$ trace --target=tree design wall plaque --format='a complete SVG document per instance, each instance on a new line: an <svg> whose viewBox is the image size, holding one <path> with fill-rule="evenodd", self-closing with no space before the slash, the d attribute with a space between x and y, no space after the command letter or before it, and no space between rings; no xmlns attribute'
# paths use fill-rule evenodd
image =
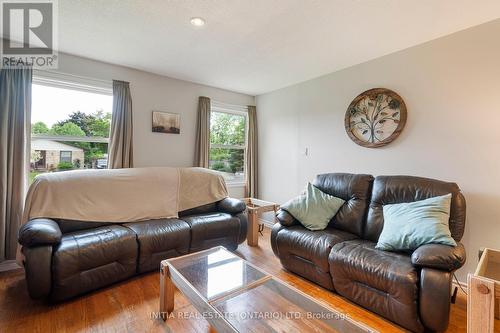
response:
<svg viewBox="0 0 500 333"><path fill-rule="evenodd" d="M352 140L359 145L370 148L374 148L386 145L396 139L405 126L407 115L406 105L403 100L398 94L391 90L382 88L376 88L364 92L356 97L351 103L346 111L345 120L345 128L347 133Z"/></svg>

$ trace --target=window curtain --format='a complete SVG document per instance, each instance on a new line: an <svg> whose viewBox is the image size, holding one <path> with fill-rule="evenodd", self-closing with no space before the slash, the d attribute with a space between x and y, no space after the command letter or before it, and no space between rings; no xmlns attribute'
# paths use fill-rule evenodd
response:
<svg viewBox="0 0 500 333"><path fill-rule="evenodd" d="M209 166L210 133L210 117L211 105L210 98L202 96L199 99L196 132L195 155L194 162L194 166L208 168Z"/></svg>
<svg viewBox="0 0 500 333"><path fill-rule="evenodd" d="M246 163L247 185L247 194L249 197L256 198L258 197L258 143L257 120L257 114L255 106L248 106L248 125L247 140Z"/></svg>
<svg viewBox="0 0 500 333"><path fill-rule="evenodd" d="M113 169L120 168L133 168L133 140L132 107L132 101L129 84L128 82L113 80L113 102L111 126L109 147L108 152L108 167Z"/></svg>
<svg viewBox="0 0 500 333"><path fill-rule="evenodd" d="M0 261L15 259L17 247L17 234L23 212L25 192L26 191L30 159L31 103L32 79L32 68L19 68L17 69L0 69L0 76Z"/></svg>

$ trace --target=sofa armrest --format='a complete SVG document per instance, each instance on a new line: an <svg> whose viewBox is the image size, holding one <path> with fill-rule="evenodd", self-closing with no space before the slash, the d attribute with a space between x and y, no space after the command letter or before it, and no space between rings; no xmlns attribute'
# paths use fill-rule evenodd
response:
<svg viewBox="0 0 500 333"><path fill-rule="evenodd" d="M51 245L42 245L44 246L27 247L23 247L21 251L24 255L25 276L29 294L32 299L40 299L49 296L51 289L52 277L51 273L52 263L52 257L53 249Z"/></svg>
<svg viewBox="0 0 500 333"><path fill-rule="evenodd" d="M271 245L273 252L276 255L274 256L280 257L279 255L279 251L277 243L277 239L278 233L287 227L283 226L278 220L278 222L274 224L271 230L271 238L270 236Z"/></svg>
<svg viewBox="0 0 500 333"><path fill-rule="evenodd" d="M433 332L444 332L448 328L451 293L452 274L451 272L430 268L422 268L420 274L419 302L420 318L427 330Z"/></svg>
<svg viewBox="0 0 500 333"><path fill-rule="evenodd" d="M18 240L20 244L24 246L31 247L43 245L56 245L60 243L62 236L62 234L58 224L54 221L50 219L38 218L29 221L25 224L20 227L18 234Z"/></svg>
<svg viewBox="0 0 500 333"><path fill-rule="evenodd" d="M227 197L217 203L217 207L218 211L224 212L230 214L237 214L243 212L246 208L246 204L241 200Z"/></svg>
<svg viewBox="0 0 500 333"><path fill-rule="evenodd" d="M276 213L276 217L279 222L282 226L289 227L291 226L300 224L300 222L296 219L289 213L286 211L282 209L281 209Z"/></svg>
<svg viewBox="0 0 500 333"><path fill-rule="evenodd" d="M421 246L414 251L411 257L412 265L419 267L425 267L438 269L446 271L453 271L463 266L466 260L466 253L463 244L457 242L457 247L439 244L429 244Z"/></svg>

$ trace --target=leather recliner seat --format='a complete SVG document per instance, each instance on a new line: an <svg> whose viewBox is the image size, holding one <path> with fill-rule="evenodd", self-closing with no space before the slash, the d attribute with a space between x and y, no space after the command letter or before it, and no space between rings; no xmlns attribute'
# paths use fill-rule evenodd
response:
<svg viewBox="0 0 500 333"><path fill-rule="evenodd" d="M465 263L465 249L459 242L464 232L466 207L464 197L455 183L410 176L381 176L374 178L369 175L337 174L323 174L316 177L313 184L322 191L347 201L323 231L311 231L306 229L286 211L280 210L277 215L278 222L273 228L271 236L272 248L285 268L345 297L350 300L414 332L447 330L449 317L452 273ZM449 224L452 236L458 243L457 247L434 244L421 246L412 253L380 251L374 248L383 227L383 205L421 200L449 193L453 194Z"/></svg>
<svg viewBox="0 0 500 333"><path fill-rule="evenodd" d="M98 222L66 221L47 219L33 219L20 228L18 240L22 246L28 291L32 298L48 298L54 301L64 300L86 292L100 288L128 278L134 275L159 269L161 260L170 258L220 245L234 251L246 238L247 227L246 206L243 201L227 198L219 202L180 212L178 219L163 219L117 224Z"/></svg>

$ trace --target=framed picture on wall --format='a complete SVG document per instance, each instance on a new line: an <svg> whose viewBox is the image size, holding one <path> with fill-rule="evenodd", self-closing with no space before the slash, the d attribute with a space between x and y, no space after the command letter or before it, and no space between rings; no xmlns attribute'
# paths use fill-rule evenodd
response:
<svg viewBox="0 0 500 333"><path fill-rule="evenodd" d="M152 116L152 132L161 133L180 134L180 116L179 114L163 112L159 111L153 111Z"/></svg>

